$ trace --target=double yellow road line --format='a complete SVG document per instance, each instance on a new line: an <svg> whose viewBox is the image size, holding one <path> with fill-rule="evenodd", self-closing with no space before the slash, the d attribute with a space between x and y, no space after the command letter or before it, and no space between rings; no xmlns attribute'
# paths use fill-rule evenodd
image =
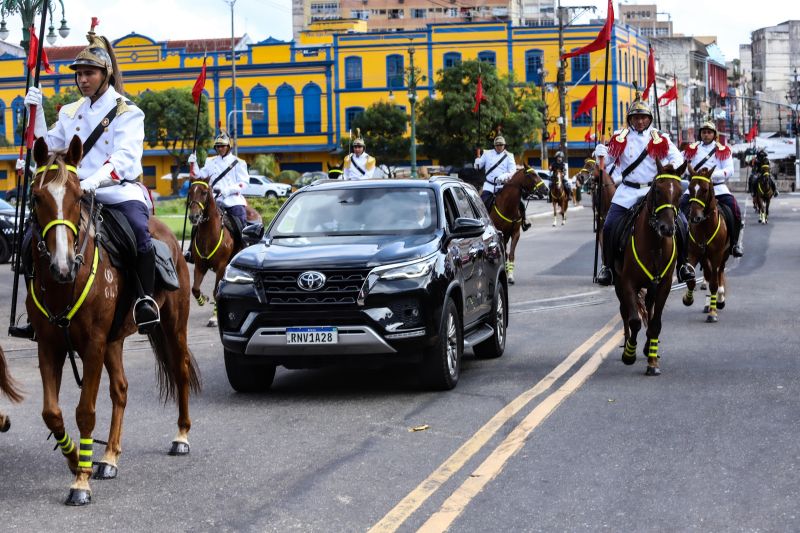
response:
<svg viewBox="0 0 800 533"><path fill-rule="evenodd" d="M530 389L522 393L496 414L441 465L404 498L376 524L369 531L373 533L394 532L406 522L443 484L460 471L469 460L484 447L503 425L535 399L546 392L579 361L593 347L615 329L615 333L560 387L541 400L533 409L488 456L483 462L447 499L439 509L421 526L420 531L429 532L445 531L466 508L474 497L493 479L501 472L509 460L521 449L530 433L544 421L564 400L581 387L598 368L607 355L621 343L623 336L620 317L616 316L571 353L545 377Z"/></svg>

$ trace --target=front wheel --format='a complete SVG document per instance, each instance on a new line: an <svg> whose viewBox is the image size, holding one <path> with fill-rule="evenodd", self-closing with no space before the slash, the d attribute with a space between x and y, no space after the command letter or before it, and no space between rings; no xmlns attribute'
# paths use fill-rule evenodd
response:
<svg viewBox="0 0 800 533"><path fill-rule="evenodd" d="M10 260L12 253L12 247L10 243L4 236L0 236L0 263L4 264Z"/></svg>
<svg viewBox="0 0 800 533"><path fill-rule="evenodd" d="M278 198L277 193L276 193L273 191L267 191L265 195L265 198L268 199L276 199Z"/></svg>
<svg viewBox="0 0 800 533"><path fill-rule="evenodd" d="M241 393L262 392L269 390L273 382L276 370L276 365L263 362L257 359L252 360L244 355L225 350L224 357L226 372L231 387L236 391Z"/></svg>
<svg viewBox="0 0 800 533"><path fill-rule="evenodd" d="M495 292L491 314L487 322L494 330L494 334L489 338L474 346L473 350L476 357L482 359L489 359L501 357L503 355L506 341L508 318L507 300L505 288L502 283L498 283L495 288Z"/></svg>
<svg viewBox="0 0 800 533"><path fill-rule="evenodd" d="M460 316L457 308L452 299L448 298L443 310L437 342L434 346L426 350L420 367L422 381L428 387L434 390L452 390L458 382L463 351L463 333Z"/></svg>

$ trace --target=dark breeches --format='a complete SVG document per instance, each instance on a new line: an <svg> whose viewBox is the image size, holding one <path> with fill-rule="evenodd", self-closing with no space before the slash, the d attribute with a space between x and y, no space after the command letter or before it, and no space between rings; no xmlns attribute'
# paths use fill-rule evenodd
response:
<svg viewBox="0 0 800 533"><path fill-rule="evenodd" d="M135 235L137 248L137 253L143 253L149 251L152 245L148 224L150 214L146 205L142 202L134 200L107 206L105 208L114 210L123 214L128 221Z"/></svg>
<svg viewBox="0 0 800 533"><path fill-rule="evenodd" d="M246 216L246 211L244 206L240 205L236 205L229 207L225 208L228 216L237 218L241 223L242 228L247 225Z"/></svg>

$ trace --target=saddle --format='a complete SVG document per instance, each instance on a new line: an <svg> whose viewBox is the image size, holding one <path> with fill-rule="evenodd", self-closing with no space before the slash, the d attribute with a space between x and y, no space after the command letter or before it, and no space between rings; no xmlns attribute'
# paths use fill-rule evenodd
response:
<svg viewBox="0 0 800 533"><path fill-rule="evenodd" d="M623 251L629 241L634 230L635 220L643 207L646 195L637 200L636 204L629 209L624 217L620 218L619 220L611 230L611 241L608 245L613 254L609 265L613 264L613 262Z"/></svg>
<svg viewBox="0 0 800 533"><path fill-rule="evenodd" d="M222 208L222 223L224 227L228 229L238 248L243 248L244 246L242 239L242 231L244 226L238 217L230 216L225 208Z"/></svg>
<svg viewBox="0 0 800 533"><path fill-rule="evenodd" d="M731 237L732 231L736 222L732 210L725 204L718 202L717 207L720 213L723 217L725 221L726 225L728 229L729 241L731 241Z"/></svg>

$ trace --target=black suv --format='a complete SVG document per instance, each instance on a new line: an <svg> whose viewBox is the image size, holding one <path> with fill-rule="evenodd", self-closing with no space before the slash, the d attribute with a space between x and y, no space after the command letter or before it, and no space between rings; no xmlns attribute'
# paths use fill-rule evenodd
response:
<svg viewBox="0 0 800 533"><path fill-rule="evenodd" d="M243 392L269 389L278 364L292 369L315 367L330 363L417 362L425 385L438 390L452 389L458 382L464 346L472 347L477 358L501 357L505 346L508 306L504 245L474 188L453 178L433 178L429 180L376 180L354 181L321 180L296 192L280 209L262 239L263 228L251 226L244 233L260 241L239 253L227 268L216 299L227 375L233 389Z"/></svg>

